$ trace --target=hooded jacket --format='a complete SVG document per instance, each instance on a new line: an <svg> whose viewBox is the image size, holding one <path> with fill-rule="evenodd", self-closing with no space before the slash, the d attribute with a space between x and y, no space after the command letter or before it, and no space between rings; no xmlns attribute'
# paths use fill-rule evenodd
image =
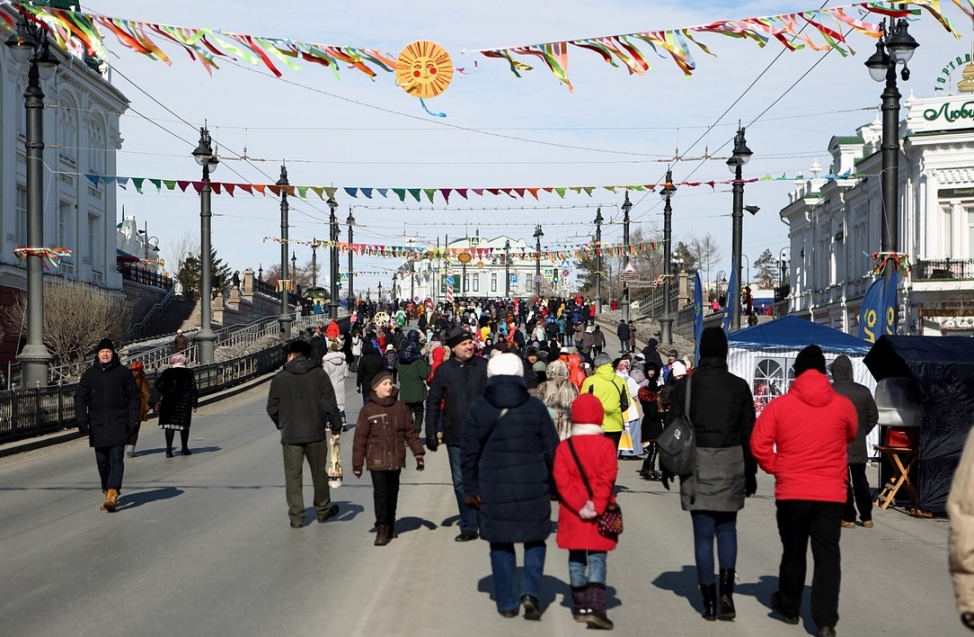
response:
<svg viewBox="0 0 974 637"><path fill-rule="evenodd" d="M776 477L775 496L777 500L801 500L846 503L848 474L846 446L855 439L857 428L857 413L851 401L834 390L825 375L815 370L807 370L797 377L786 394L770 402L763 410L755 425L751 438L751 450L760 467Z"/></svg>
<svg viewBox="0 0 974 637"><path fill-rule="evenodd" d="M376 374L383 370L383 363L382 358L371 341L367 341L363 343L362 352L362 356L358 363L357 380L357 388L367 395L369 391L370 393L372 380Z"/></svg>
<svg viewBox="0 0 974 637"><path fill-rule="evenodd" d="M280 431L282 445L298 445L322 441L327 438L329 421L332 433L340 434L342 424L332 385L323 368L315 361L299 355L284 365L283 370L277 373L271 381L266 410L271 419Z"/></svg>
<svg viewBox="0 0 974 637"><path fill-rule="evenodd" d="M410 339L405 342L397 367L399 373L400 393L400 399L405 403L422 403L426 400L427 392L426 380L431 372L431 368L422 355L418 341ZM411 336L415 331L410 331Z"/></svg>
<svg viewBox="0 0 974 637"><path fill-rule="evenodd" d="M855 382L852 361L845 355L840 355L833 362L830 368L833 380L833 387L836 392L845 396L851 400L856 410L858 427L855 440L847 446L848 464L864 464L868 461L867 453L866 438L878 422L878 410L871 391L865 386Z"/></svg>
<svg viewBox="0 0 974 637"><path fill-rule="evenodd" d="M140 422L141 401L139 390L129 369L121 365L116 353L108 364L103 364L98 360L82 374L74 398L76 418L82 432L87 429L90 447L109 447L126 445L130 430L135 431Z"/></svg>
<svg viewBox="0 0 974 637"><path fill-rule="evenodd" d="M339 410L344 412L346 403L345 380L348 375L348 366L345 355L342 351L330 351L322 358L322 366L328 376L334 390L336 403Z"/></svg>
<svg viewBox="0 0 974 637"><path fill-rule="evenodd" d="M621 406L622 395L629 396L629 391L625 381L615 373L610 362L597 368L592 376L585 379L580 388L580 393L592 393L600 400L604 409L603 430L610 433L623 431L624 427Z"/></svg>
<svg viewBox="0 0 974 637"><path fill-rule="evenodd" d="M413 422L412 413L404 403L398 400L398 392L394 389L392 394L386 398L379 398L374 391L370 394L370 402L360 411L354 434L352 466L355 470L364 467L370 471L392 471L405 468L407 444L415 457L421 457L425 454Z"/></svg>

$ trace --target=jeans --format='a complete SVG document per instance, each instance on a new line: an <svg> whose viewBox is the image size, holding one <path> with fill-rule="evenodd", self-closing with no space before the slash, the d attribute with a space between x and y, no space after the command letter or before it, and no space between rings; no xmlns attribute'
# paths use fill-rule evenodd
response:
<svg viewBox="0 0 974 637"><path fill-rule="evenodd" d="M101 447L95 447L96 461L100 477L103 492L110 488L120 492L124 471L124 444L119 446Z"/></svg>
<svg viewBox="0 0 974 637"><path fill-rule="evenodd" d="M418 435L421 435L424 415L424 402L419 402L413 403L405 403L410 410L413 416L414 425Z"/></svg>
<svg viewBox="0 0 974 637"><path fill-rule="evenodd" d="M779 572L779 597L783 612L791 616L799 616L806 573L806 554L810 538L814 563L811 598L812 617L818 627L835 627L838 620L838 605L841 574L841 557L840 550L841 522L844 503L794 500L778 500L776 518L783 549Z"/></svg>
<svg viewBox="0 0 974 637"><path fill-rule="evenodd" d="M855 523L857 507L859 512L859 517L863 522L871 520L872 502L869 484L866 475L866 464L849 464L850 482L847 488L847 499L844 509L843 520Z"/></svg>
<svg viewBox="0 0 974 637"><path fill-rule="evenodd" d="M624 339L620 339L621 349L621 353L624 354L629 353L630 350L628 337L627 339L623 340Z"/></svg>
<svg viewBox="0 0 974 637"><path fill-rule="evenodd" d="M452 478L460 519L460 531L477 532L479 527L475 510L466 505L464 498L460 450L459 446L447 446L448 456L451 469Z"/></svg>
<svg viewBox="0 0 974 637"><path fill-rule="evenodd" d="M717 541L718 564L721 570L736 570L737 546L736 524L737 512L691 511L691 515L694 537L695 559L699 585L706 586L716 584L714 569L714 537Z"/></svg>
<svg viewBox="0 0 974 637"><path fill-rule="evenodd" d="M516 610L519 605L519 597L516 591L516 557L513 543L490 543L490 555L493 577L495 602L499 610ZM524 562L521 586L521 595L530 595L540 600L540 591L546 553L546 546L544 541L524 543Z"/></svg>
<svg viewBox="0 0 974 637"><path fill-rule="evenodd" d="M329 455L327 439L319 442L291 445L282 445L285 474L285 489L291 522L298 524L303 523L305 512L303 493L303 465L306 457L311 472L314 489L313 503L319 519L329 512L332 506L327 474L327 464Z"/></svg>
<svg viewBox="0 0 974 637"><path fill-rule="evenodd" d="M391 530L395 522L399 491L401 470L391 470L387 471L370 471L374 492L374 502L376 525L387 525Z"/></svg>
<svg viewBox="0 0 974 637"><path fill-rule="evenodd" d="M569 568L570 586L575 589L584 587L590 583L606 584L606 565L607 553L603 551L569 550Z"/></svg>

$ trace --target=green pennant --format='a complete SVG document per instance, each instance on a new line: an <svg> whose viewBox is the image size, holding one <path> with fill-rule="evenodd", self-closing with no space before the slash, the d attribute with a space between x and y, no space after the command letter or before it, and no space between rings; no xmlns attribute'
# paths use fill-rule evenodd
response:
<svg viewBox="0 0 974 637"><path fill-rule="evenodd" d="M176 180L161 180L163 184L167 187L167 189L171 191L174 190L177 184Z"/></svg>
<svg viewBox="0 0 974 637"><path fill-rule="evenodd" d="M420 199L421 189L407 189L410 195L419 203Z"/></svg>
<svg viewBox="0 0 974 637"><path fill-rule="evenodd" d="M434 195L437 191L434 189L424 189L423 191L427 196L430 202L430 203L434 203Z"/></svg>
<svg viewBox="0 0 974 637"><path fill-rule="evenodd" d="M296 190L299 198L303 199L307 199L307 194L309 187L307 186L296 186Z"/></svg>
<svg viewBox="0 0 974 637"><path fill-rule="evenodd" d="M150 178L149 177L149 182L153 184L157 189L157 193L161 192L161 186L162 184L160 179Z"/></svg>
<svg viewBox="0 0 974 637"><path fill-rule="evenodd" d="M142 186L145 178L137 177L132 177L131 180L135 188L139 194L142 194Z"/></svg>
<svg viewBox="0 0 974 637"><path fill-rule="evenodd" d="M338 188L334 187L324 187L323 189L328 198L334 199L334 196Z"/></svg>
<svg viewBox="0 0 974 637"><path fill-rule="evenodd" d="M554 190L560 197L560 198L564 199L566 194L566 188L562 187L555 187Z"/></svg>
<svg viewBox="0 0 974 637"><path fill-rule="evenodd" d="M392 190L399 198L401 202L403 202L405 198L405 191L406 190L402 189L393 188Z"/></svg>
<svg viewBox="0 0 974 637"><path fill-rule="evenodd" d="M594 192L594 187L582 187L582 191L583 189L585 191L587 195L591 197L593 190Z"/></svg>

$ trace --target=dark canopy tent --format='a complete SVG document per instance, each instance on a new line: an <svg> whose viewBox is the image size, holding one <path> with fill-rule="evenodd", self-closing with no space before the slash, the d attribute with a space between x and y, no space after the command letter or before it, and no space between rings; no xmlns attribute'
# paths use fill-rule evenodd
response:
<svg viewBox="0 0 974 637"><path fill-rule="evenodd" d="M921 392L922 422L920 429L920 451L918 485L920 509L938 514L944 513L953 477L969 431L974 424L974 339L965 337L883 336L872 348L863 361L878 381L891 376L913 378Z"/></svg>

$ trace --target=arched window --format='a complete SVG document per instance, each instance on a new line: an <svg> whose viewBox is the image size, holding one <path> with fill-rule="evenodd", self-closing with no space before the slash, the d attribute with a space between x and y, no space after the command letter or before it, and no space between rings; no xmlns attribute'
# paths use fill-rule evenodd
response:
<svg viewBox="0 0 974 637"><path fill-rule="evenodd" d="M106 144L106 137L104 124L99 118L93 117L91 123L88 144L88 171L100 175L104 175Z"/></svg>
<svg viewBox="0 0 974 637"><path fill-rule="evenodd" d="M60 158L73 164L77 163L79 141L78 130L78 111L75 102L69 92L63 91L59 101L57 137L58 153Z"/></svg>

